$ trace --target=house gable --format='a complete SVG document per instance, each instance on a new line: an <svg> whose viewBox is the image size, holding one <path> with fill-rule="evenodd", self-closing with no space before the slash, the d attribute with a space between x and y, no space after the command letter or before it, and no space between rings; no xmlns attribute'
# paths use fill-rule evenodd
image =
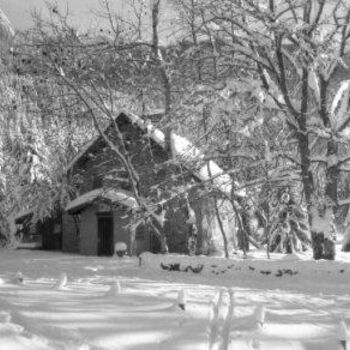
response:
<svg viewBox="0 0 350 350"><path fill-rule="evenodd" d="M70 169L71 175L78 176L78 191L80 195L95 189L102 187L117 187L130 192L131 186L126 169L113 151L108 147L100 135L75 160ZM148 196L151 187L161 181L165 174L161 165L168 160L168 156L161 146L147 136L147 133L138 126L134 124L122 112L116 119L119 128L123 135L126 147L132 159L133 164L140 177L141 195ZM118 142L113 126L111 126L104 131L117 146Z"/></svg>

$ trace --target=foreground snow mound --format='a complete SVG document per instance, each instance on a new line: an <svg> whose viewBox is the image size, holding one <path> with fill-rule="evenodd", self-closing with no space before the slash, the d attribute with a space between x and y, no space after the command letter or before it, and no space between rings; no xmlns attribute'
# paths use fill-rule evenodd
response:
<svg viewBox="0 0 350 350"><path fill-rule="evenodd" d="M65 273L61 273L54 287L55 289L59 290L63 290L65 287L67 283L68 279L67 274Z"/></svg>
<svg viewBox="0 0 350 350"><path fill-rule="evenodd" d="M186 309L187 295L185 290L181 289L178 294L177 301L177 305L178 305L180 309L184 310Z"/></svg>
<svg viewBox="0 0 350 350"><path fill-rule="evenodd" d="M254 313L255 317L255 319L257 323L260 327L262 327L264 326L266 310L264 305L259 305L256 309Z"/></svg>
<svg viewBox="0 0 350 350"><path fill-rule="evenodd" d="M349 338L349 336L348 329L344 320L343 320L339 322L338 334L339 340L348 340Z"/></svg>
<svg viewBox="0 0 350 350"><path fill-rule="evenodd" d="M106 294L106 297L114 297L118 296L121 292L121 286L119 281L114 281L111 285L109 289Z"/></svg>

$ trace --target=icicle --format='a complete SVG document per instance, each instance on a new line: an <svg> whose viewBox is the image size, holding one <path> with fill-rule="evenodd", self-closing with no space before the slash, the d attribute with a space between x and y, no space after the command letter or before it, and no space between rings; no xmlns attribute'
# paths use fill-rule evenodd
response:
<svg viewBox="0 0 350 350"><path fill-rule="evenodd" d="M108 296L115 297L121 293L121 286L119 281L117 280L111 284L111 285L109 290L107 291L106 296Z"/></svg>
<svg viewBox="0 0 350 350"><path fill-rule="evenodd" d="M338 337L341 347L342 350L347 350L347 342L349 337L348 332L347 326L344 320L341 320L338 327Z"/></svg>
<svg viewBox="0 0 350 350"><path fill-rule="evenodd" d="M187 296L185 290L181 289L178 294L177 299L177 304L180 309L185 310L186 308Z"/></svg>
<svg viewBox="0 0 350 350"><path fill-rule="evenodd" d="M254 314L255 315L255 319L258 326L263 327L264 325L265 320L265 316L266 310L264 305L261 305L257 307Z"/></svg>
<svg viewBox="0 0 350 350"><path fill-rule="evenodd" d="M64 288L66 286L68 278L67 279L67 275L64 271L63 273L61 273L54 287L56 289L60 290Z"/></svg>

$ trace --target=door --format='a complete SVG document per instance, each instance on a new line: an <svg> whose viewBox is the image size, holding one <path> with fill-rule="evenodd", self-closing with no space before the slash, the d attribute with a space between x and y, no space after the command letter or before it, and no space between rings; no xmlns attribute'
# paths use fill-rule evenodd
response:
<svg viewBox="0 0 350 350"><path fill-rule="evenodd" d="M114 254L114 250L113 227L113 217L111 216L99 216L98 219L98 255L101 256L111 256Z"/></svg>

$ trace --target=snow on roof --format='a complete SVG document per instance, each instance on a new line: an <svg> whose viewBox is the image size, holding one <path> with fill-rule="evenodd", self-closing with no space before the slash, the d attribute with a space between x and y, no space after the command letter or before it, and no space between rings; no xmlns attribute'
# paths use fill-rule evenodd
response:
<svg viewBox="0 0 350 350"><path fill-rule="evenodd" d="M84 194L71 201L67 206L65 210L69 212L76 211L88 205L92 204L95 200L100 199L106 199L114 203L122 204L122 205L133 208L137 206L137 202L134 196L130 192L118 189L110 188L98 188Z"/></svg>
<svg viewBox="0 0 350 350"><path fill-rule="evenodd" d="M86 152L96 141L98 138L98 136L95 136L93 139L86 143L78 153L71 161L68 165L67 167L67 171L71 169L78 161Z"/></svg>
<svg viewBox="0 0 350 350"><path fill-rule="evenodd" d="M198 169L194 171L194 175L198 177L201 181L206 182L212 181L215 187L228 195L231 195L232 185L232 179L229 175L224 173L224 170L217 165L213 160L203 162L206 163ZM187 139L172 132L171 137L171 144L173 155L178 158L186 165L190 168L192 168L194 162L204 160L204 154ZM148 136L164 149L165 145L165 136L163 132L148 121L145 121L140 117L128 111L122 110L118 115L124 114L131 122L143 130L147 132ZM98 137L97 136L87 144L75 157L68 166L68 170L74 166L75 164L92 145L97 141ZM246 195L244 190L241 190L237 194L242 196Z"/></svg>
<svg viewBox="0 0 350 350"><path fill-rule="evenodd" d="M214 161L210 160L204 162L206 163L194 172L195 174L201 181L206 182L212 181L215 187L228 195L232 194L231 193L232 187L232 179L229 175L224 173L224 170L220 167ZM183 162L189 164L198 161L204 160L204 154L189 141L185 138L180 136L173 133L171 138L172 146L172 150L175 156L179 157ZM246 195L241 190L239 195Z"/></svg>

